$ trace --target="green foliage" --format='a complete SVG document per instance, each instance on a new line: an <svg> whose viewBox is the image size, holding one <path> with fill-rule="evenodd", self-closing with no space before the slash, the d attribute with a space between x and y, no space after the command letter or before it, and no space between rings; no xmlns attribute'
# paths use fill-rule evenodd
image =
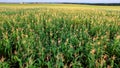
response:
<svg viewBox="0 0 120 68"><path fill-rule="evenodd" d="M120 29L120 13L119 11L95 9L89 9L88 7L84 9L83 7L79 8L72 8L74 7L68 8L49 8L51 7L44 8L40 7L38 8L10 9L6 8L2 8L0 12L0 24L0 68L17 68L68 68L118 68L120 67Z"/></svg>

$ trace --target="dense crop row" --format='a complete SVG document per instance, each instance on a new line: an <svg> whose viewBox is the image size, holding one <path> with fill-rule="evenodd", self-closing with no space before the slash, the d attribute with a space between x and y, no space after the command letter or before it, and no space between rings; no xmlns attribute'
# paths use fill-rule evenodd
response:
<svg viewBox="0 0 120 68"><path fill-rule="evenodd" d="M18 67L22 68L26 67L27 68L35 68L39 67L44 68L71 68L69 67L76 68L119 68L120 66L120 11L105 10L93 9L88 9L64 8L43 8L15 9L1 8L0 11L0 68Z"/></svg>

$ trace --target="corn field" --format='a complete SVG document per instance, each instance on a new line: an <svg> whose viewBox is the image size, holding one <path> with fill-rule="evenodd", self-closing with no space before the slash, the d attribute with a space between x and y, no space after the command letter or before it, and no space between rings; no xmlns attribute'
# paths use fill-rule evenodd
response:
<svg viewBox="0 0 120 68"><path fill-rule="evenodd" d="M4 4L0 5L0 68L120 68L120 7L118 6L100 6L80 5L62 5L58 4L54 5L55 4L40 5L34 4L36 5L2 5Z"/></svg>

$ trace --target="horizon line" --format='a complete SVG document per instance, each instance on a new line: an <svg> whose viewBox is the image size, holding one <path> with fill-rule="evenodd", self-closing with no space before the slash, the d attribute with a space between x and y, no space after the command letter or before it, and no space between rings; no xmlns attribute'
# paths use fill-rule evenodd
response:
<svg viewBox="0 0 120 68"><path fill-rule="evenodd" d="M93 3L97 3L100 4L98 3L102 4L101 3L105 4L109 4L112 2L108 3L105 2L106 3L102 2L0 2L1 3L66 3L71 4L69 3L73 4L71 3L82 4L86 4ZM120 4L120 3L112 3L113 4Z"/></svg>

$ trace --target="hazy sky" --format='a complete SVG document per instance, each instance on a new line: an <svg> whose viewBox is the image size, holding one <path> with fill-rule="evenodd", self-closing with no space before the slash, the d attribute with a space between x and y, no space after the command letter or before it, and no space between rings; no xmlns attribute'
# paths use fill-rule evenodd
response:
<svg viewBox="0 0 120 68"><path fill-rule="evenodd" d="M92 3L120 3L120 0L0 0L0 2L75 2L80 3L78 2L83 3L87 3L85 2Z"/></svg>

